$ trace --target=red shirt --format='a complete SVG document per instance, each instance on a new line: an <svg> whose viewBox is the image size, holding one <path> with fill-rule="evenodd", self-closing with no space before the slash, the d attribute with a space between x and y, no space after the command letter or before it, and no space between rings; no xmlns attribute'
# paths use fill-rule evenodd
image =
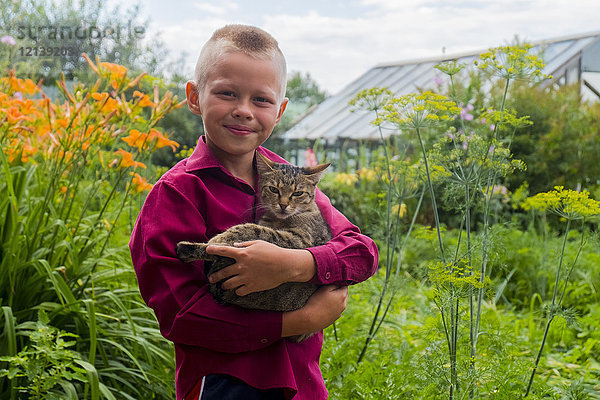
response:
<svg viewBox="0 0 600 400"><path fill-rule="evenodd" d="M316 400L328 398L319 366L323 338L322 331L299 344L281 338L282 313L250 310L216 303L208 289L202 261L187 264L178 260L175 254L176 244L180 241L206 242L215 235L234 225L257 220L256 210L257 190L229 173L212 154L202 137L190 158L181 161L160 178L148 195L136 222L129 245L142 297L156 313L162 335L174 343L176 356L176 393L179 400L190 391L203 375L218 373L234 376L259 389L276 388L287 388L288 397L297 400ZM317 190L316 201L333 234L333 239L325 245L308 249L315 257L317 273L312 281L317 283L345 285L363 281L376 272L378 261L378 251L373 241L364 235L330 204L329 198ZM260 146L257 151L277 162L286 161Z"/></svg>

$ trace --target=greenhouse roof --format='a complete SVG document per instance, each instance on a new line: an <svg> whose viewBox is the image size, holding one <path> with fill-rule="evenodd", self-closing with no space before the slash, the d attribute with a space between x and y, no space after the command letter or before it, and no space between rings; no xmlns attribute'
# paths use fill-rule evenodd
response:
<svg viewBox="0 0 600 400"><path fill-rule="evenodd" d="M280 136L284 139L323 139L329 142L348 139L361 140L375 140L379 138L378 128L370 124L374 114L350 111L349 101L361 90L376 87L386 87L398 95L418 92L436 87L434 77L443 75L433 67L441 62L454 60L471 66L474 60L484 51L475 52L376 65L335 95L328 98L310 112L289 130ZM587 99L600 97L600 32L541 41L532 43L534 52L543 51L543 58L546 65L543 72L553 76L552 81L558 84L581 82L583 96Z"/></svg>

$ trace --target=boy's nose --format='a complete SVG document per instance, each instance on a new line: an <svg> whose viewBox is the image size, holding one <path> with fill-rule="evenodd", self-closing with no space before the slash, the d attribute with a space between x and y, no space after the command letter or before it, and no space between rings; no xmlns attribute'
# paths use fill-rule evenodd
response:
<svg viewBox="0 0 600 400"><path fill-rule="evenodd" d="M248 104L241 102L237 104L232 113L235 118L251 119L252 117L252 112Z"/></svg>

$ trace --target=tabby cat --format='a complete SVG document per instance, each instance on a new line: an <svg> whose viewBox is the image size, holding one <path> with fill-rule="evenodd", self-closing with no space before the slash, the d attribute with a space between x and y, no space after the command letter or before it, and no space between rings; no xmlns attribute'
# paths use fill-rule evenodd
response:
<svg viewBox="0 0 600 400"><path fill-rule="evenodd" d="M255 240L264 240L285 248L305 248L322 245L331 239L331 232L315 202L315 189L322 173L330 164L325 164L309 167L299 167L292 165L272 162L257 152L256 158L259 175L259 187L260 203L265 212L264 216L256 223L247 223L234 226L214 237L207 243L178 242L177 255L183 261L205 260L212 262L207 264L207 276L234 263L233 259L227 257L208 255L205 250L209 244L232 245L236 242ZM242 296L236 295L234 290L224 290L219 282L209 285L209 290L217 301L237 305L243 308L276 311L291 311L301 308L318 288L316 284L291 282L285 283L275 288ZM302 335L293 339L299 341L311 335Z"/></svg>

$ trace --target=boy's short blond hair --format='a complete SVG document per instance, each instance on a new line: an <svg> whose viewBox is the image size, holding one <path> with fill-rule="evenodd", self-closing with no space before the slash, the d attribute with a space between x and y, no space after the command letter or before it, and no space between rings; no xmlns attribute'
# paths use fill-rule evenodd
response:
<svg viewBox="0 0 600 400"><path fill-rule="evenodd" d="M286 62L283 54L278 45L278 42L267 32L259 28L252 26L235 24L237 25L227 25L215 31L212 36L205 44L202 49L196 64L194 79L199 90L203 89L206 82L208 72L210 68L222 55L233 52L240 52L252 57L260 59L272 59L279 69L281 84L280 102L284 98L286 90L287 78Z"/></svg>

